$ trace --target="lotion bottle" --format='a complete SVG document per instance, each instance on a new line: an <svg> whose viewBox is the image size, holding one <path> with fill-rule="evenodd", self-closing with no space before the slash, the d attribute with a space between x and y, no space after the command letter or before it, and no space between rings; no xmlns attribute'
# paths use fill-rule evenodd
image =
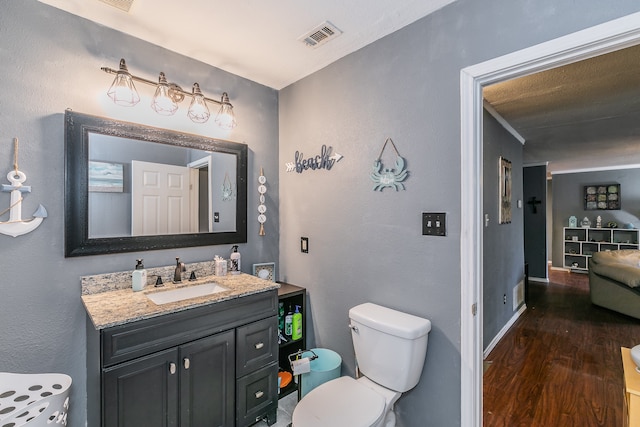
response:
<svg viewBox="0 0 640 427"><path fill-rule="evenodd" d="M230 256L231 268L231 274L240 274L241 272L241 255L238 251L238 247L239 246L235 245L232 248L232 252Z"/></svg>
<svg viewBox="0 0 640 427"><path fill-rule="evenodd" d="M134 270L132 274L132 285L133 291L142 291L147 281L147 273L142 263L143 259L138 259Z"/></svg>

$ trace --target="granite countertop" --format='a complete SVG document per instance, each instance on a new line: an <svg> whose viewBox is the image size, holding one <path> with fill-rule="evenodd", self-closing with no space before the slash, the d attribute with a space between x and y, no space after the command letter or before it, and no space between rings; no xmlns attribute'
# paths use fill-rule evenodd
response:
<svg viewBox="0 0 640 427"><path fill-rule="evenodd" d="M154 287L150 282L155 283L155 278L148 276L148 283L144 290L139 292L134 292L131 287L131 272L123 272L104 275L82 277L82 301L94 325L97 330L128 323L133 321L150 318L254 294L279 288L279 284L275 282L266 280L247 274L228 275L224 276L204 275L198 275L199 279L192 281L185 280L181 283L175 284L168 280L164 281L164 286L159 288ZM182 287L194 285L213 282L228 289L228 290L208 295L160 305L155 304L146 295L150 293L167 291ZM200 263L189 266L187 271L202 271ZM128 277L128 281L122 280Z"/></svg>

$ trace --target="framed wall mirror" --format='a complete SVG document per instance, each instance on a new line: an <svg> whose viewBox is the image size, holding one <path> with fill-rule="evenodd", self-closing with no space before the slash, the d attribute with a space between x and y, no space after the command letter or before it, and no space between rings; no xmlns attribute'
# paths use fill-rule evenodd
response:
<svg viewBox="0 0 640 427"><path fill-rule="evenodd" d="M67 110L65 114L65 257L236 243L247 242L247 145L88 115Z"/></svg>

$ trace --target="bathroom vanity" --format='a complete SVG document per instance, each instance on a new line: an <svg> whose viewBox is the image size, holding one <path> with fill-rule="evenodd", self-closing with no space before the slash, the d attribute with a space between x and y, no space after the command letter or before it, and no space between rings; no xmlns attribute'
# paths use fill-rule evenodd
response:
<svg viewBox="0 0 640 427"><path fill-rule="evenodd" d="M140 293L125 288L83 295L82 299L93 323L88 329L88 343L97 342L99 357L94 357L88 352L88 379L93 376L99 384L100 396L93 409L100 412L99 419L103 427L134 425L195 427L208 425L245 427L265 418L270 425L276 422L278 358L277 325L278 284L248 275L240 275L209 278L224 287L226 291L159 305L149 300L148 293L168 291L177 285L168 285L166 289L157 290L152 287ZM89 420L98 418L89 414ZM90 413L93 405L87 405ZM89 401L92 394L88 388Z"/></svg>

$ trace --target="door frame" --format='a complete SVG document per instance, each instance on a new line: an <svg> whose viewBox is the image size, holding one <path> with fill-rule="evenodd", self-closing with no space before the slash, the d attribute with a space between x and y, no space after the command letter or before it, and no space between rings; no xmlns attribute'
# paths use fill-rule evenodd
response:
<svg viewBox="0 0 640 427"><path fill-rule="evenodd" d="M197 170L204 168L207 168L207 200L208 222L207 221L208 232L213 232L213 202L212 198L213 178L213 156L210 154L187 164L187 167ZM197 224L199 225L198 214L201 204L194 202L199 200L199 188L193 193L192 206L193 210L191 212L193 220ZM193 182L198 182L195 176ZM200 232L197 228L195 232Z"/></svg>
<svg viewBox="0 0 640 427"><path fill-rule="evenodd" d="M484 86L502 81L569 64L581 60L604 54L640 43L640 13L634 13L621 18L481 63L462 69L460 77L461 99L461 233L460 241L461 275L461 426L481 427L483 415L482 406L482 322L483 310L482 303L483 216L482 157L483 145L482 130L483 101L482 92Z"/></svg>

